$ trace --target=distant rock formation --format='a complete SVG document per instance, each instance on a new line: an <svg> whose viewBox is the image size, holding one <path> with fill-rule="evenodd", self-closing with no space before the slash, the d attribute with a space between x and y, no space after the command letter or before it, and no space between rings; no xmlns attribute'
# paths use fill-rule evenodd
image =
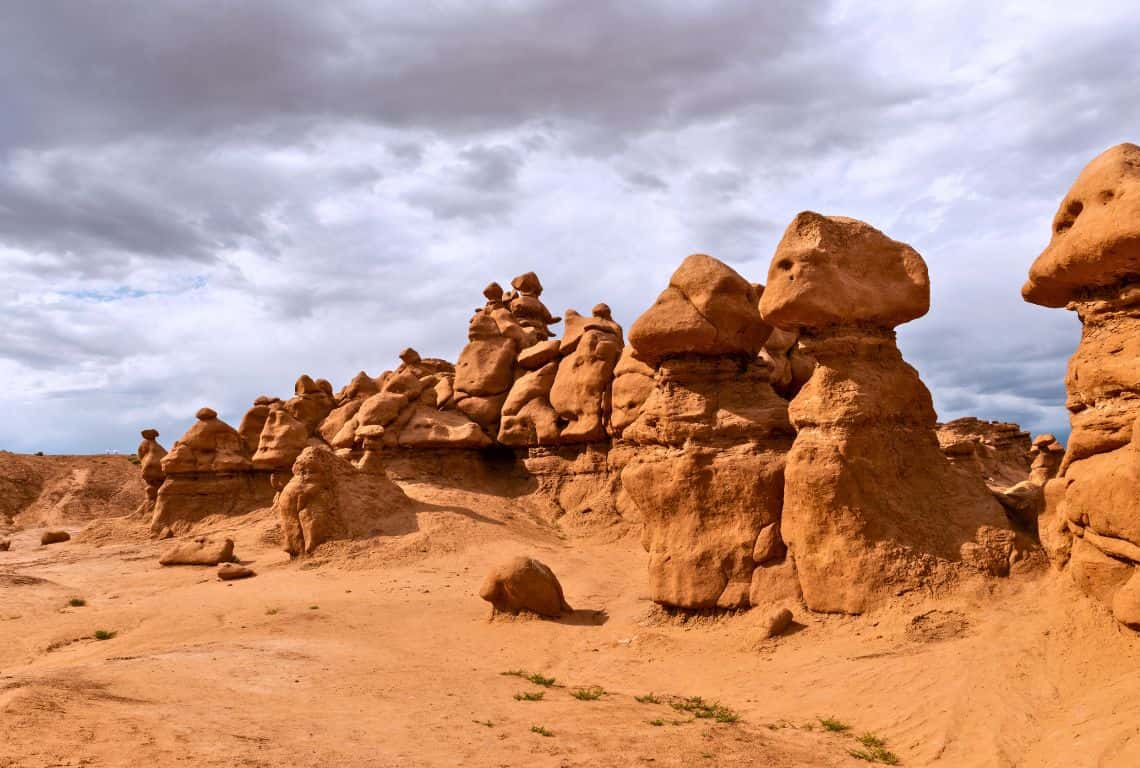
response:
<svg viewBox="0 0 1140 768"><path fill-rule="evenodd" d="M1077 312L1082 324L1081 342L1069 362L1066 385L1072 430L1058 476L1045 485L1045 509L1039 521L1041 539L1056 565L1066 568L1083 590L1108 605L1119 622L1140 630L1140 146L1123 143L1104 152L1083 169L1056 212L1051 241L1031 266L1022 294L1027 301L1049 307L1066 307ZM1044 470L1047 460L1041 455L1037 470Z"/></svg>
<svg viewBox="0 0 1140 768"><path fill-rule="evenodd" d="M642 376L650 364L656 367L652 387L622 437L639 448L621 475L622 485L643 518L642 542L649 553L649 595L658 603L687 609L740 608L780 597L789 587L773 574L787 574L779 525L783 493L784 457L793 437L785 402L769 385L769 369L756 358L771 328L760 320L755 289L730 267L706 255L692 255L683 261L656 302L630 328L631 352L622 374Z"/></svg>
<svg viewBox="0 0 1140 768"><path fill-rule="evenodd" d="M798 330L806 352L817 362L810 379L791 401L790 417L797 431L785 472L782 533L795 564L805 603L813 610L854 613L866 611L898 592L951 580L958 565L999 576L1008 572L1014 537L1003 510L978 476L953 467L940 451L931 396L915 371L901 359L893 328L925 314L929 306L929 283L925 263L915 250L854 219L804 212L790 223L773 257L761 305L763 320L781 328Z"/></svg>

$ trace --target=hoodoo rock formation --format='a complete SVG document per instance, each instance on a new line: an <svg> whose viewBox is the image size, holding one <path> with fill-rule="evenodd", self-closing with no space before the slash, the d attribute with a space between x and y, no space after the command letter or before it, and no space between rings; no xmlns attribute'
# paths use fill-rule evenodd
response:
<svg viewBox="0 0 1140 768"><path fill-rule="evenodd" d="M246 440L233 428L219 419L217 413L208 407L197 412L197 422L178 440L159 462L165 478L157 493L151 528L156 533L168 528L177 533L209 516L242 514L267 505L274 495L266 474L254 472Z"/></svg>
<svg viewBox="0 0 1140 768"><path fill-rule="evenodd" d="M1072 431L1059 472L1045 487L1045 509L1039 521L1040 536L1055 565L1066 568L1081 589L1104 602L1120 622L1140 630L1140 147L1124 143L1101 154L1082 171L1060 205L1049 244L1032 265L1022 293L1027 302L1076 311L1082 323L1082 338L1068 365L1066 384Z"/></svg>
<svg viewBox="0 0 1140 768"><path fill-rule="evenodd" d="M805 604L817 611L860 613L899 592L951 581L960 566L996 575L1008 573L1015 536L1002 509L978 475L955 468L939 450L932 398L915 370L903 360L896 344L894 327L924 315L929 308L929 283L925 263L915 250L856 220L804 212L789 225L773 257L760 309L765 322L801 333L800 341L816 363L812 376L790 403L790 418L798 432L787 459L781 532L796 566Z"/></svg>
<svg viewBox="0 0 1140 768"><path fill-rule="evenodd" d="M631 358L622 375L645 377L649 365L656 366L653 385L634 419L620 434L638 449L621 476L622 484L643 518L642 542L649 553L649 588L652 599L666 605L690 609L739 608L784 596L794 588L779 530L785 455L793 437L786 402L771 389L768 369L756 358L771 329L758 316L756 289L732 269L707 255L693 255L684 260L655 304L635 321L630 330Z"/></svg>

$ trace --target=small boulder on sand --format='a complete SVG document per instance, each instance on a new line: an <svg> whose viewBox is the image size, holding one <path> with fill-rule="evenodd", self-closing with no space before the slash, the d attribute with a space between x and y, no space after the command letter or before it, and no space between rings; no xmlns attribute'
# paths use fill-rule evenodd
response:
<svg viewBox="0 0 1140 768"><path fill-rule="evenodd" d="M10 539L4 538L6 539L0 539L0 551L9 551L11 542L10 543Z"/></svg>
<svg viewBox="0 0 1140 768"><path fill-rule="evenodd" d="M248 578L256 575L252 569L235 563L224 563L218 567L217 575L220 580L227 581Z"/></svg>
<svg viewBox="0 0 1140 768"><path fill-rule="evenodd" d="M199 538L192 541L179 543L164 552L159 561L161 565L204 565L211 566L235 561L234 552L234 542L230 539L225 539L221 542L204 538Z"/></svg>
<svg viewBox="0 0 1140 768"><path fill-rule="evenodd" d="M492 604L496 611L515 613L526 610L543 616L556 618L573 610L566 602L561 585L551 569L544 564L532 558L520 556L512 559L491 570L485 579L480 590L480 596Z"/></svg>
<svg viewBox="0 0 1140 768"><path fill-rule="evenodd" d="M41 537L41 546L42 546L69 541L71 537L68 532L60 530L48 530L43 533Z"/></svg>
<svg viewBox="0 0 1140 768"><path fill-rule="evenodd" d="M761 623L761 634L764 639L772 638L780 635L784 633L790 628L793 621L793 615L791 610L787 608L782 608L771 612L764 617Z"/></svg>

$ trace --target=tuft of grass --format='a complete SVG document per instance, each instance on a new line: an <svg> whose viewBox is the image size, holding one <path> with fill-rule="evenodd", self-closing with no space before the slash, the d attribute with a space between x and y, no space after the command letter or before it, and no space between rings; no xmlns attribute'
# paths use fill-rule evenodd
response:
<svg viewBox="0 0 1140 768"><path fill-rule="evenodd" d="M266 609L265 614L270 616L279 614L279 608L272 607Z"/></svg>
<svg viewBox="0 0 1140 768"><path fill-rule="evenodd" d="M488 720L483 721L479 720L472 720L473 723L481 725L490 728L494 727L494 723L492 721Z"/></svg>
<svg viewBox="0 0 1140 768"><path fill-rule="evenodd" d="M532 732L538 734L544 737L553 737L554 733L545 728L543 725L531 725L530 730Z"/></svg>
<svg viewBox="0 0 1140 768"><path fill-rule="evenodd" d="M873 747L866 750L849 750L849 754L854 758L872 763L887 765L899 765L899 758L894 753L889 751L882 747Z"/></svg>
<svg viewBox="0 0 1140 768"><path fill-rule="evenodd" d="M534 684L544 687L552 687L555 683L555 678L551 677L546 677L538 673L532 673L534 674L527 675L525 679Z"/></svg>
<svg viewBox="0 0 1140 768"><path fill-rule="evenodd" d="M574 698L583 701L594 701L599 699L607 693L601 686L591 686L589 687L575 689L571 694Z"/></svg>
<svg viewBox="0 0 1140 768"><path fill-rule="evenodd" d="M527 677L527 673L521 669L515 669L499 673L503 676L513 676L523 678L525 679Z"/></svg>
<svg viewBox="0 0 1140 768"><path fill-rule="evenodd" d="M851 726L833 717L821 718L817 718L819 722L826 731L838 733L849 731Z"/></svg>
<svg viewBox="0 0 1140 768"><path fill-rule="evenodd" d="M524 701L539 701L543 700L545 693L543 690L538 692L527 692L517 693L513 696L515 700Z"/></svg>
<svg viewBox="0 0 1140 768"><path fill-rule="evenodd" d="M700 719L713 719L719 723L732 724L740 721L739 714L717 702L706 702L701 696L691 696L686 698L671 702L671 706L679 711L687 712Z"/></svg>
<svg viewBox="0 0 1140 768"><path fill-rule="evenodd" d="M644 704L658 704L662 702L654 693L650 693L642 696L634 696L636 702Z"/></svg>
<svg viewBox="0 0 1140 768"><path fill-rule="evenodd" d="M85 599L76 597L77 598L72 598L68 601L68 605L72 607L82 607L86 605Z"/></svg>
<svg viewBox="0 0 1140 768"><path fill-rule="evenodd" d="M665 720L658 718L647 722L652 726L660 727L665 725Z"/></svg>
<svg viewBox="0 0 1140 768"><path fill-rule="evenodd" d="M102 641L113 639L117 634L117 632L98 629L93 634L94 639Z"/></svg>
<svg viewBox="0 0 1140 768"><path fill-rule="evenodd" d="M878 748L883 747L887 744L885 740L873 733L868 732L856 738L859 743L866 747L873 748Z"/></svg>

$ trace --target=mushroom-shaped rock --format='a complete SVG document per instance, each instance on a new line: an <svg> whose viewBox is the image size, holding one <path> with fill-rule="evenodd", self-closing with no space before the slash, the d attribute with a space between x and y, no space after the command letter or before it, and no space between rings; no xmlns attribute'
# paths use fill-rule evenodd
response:
<svg viewBox="0 0 1140 768"><path fill-rule="evenodd" d="M1053 233L1049 244L1033 263L1021 292L1026 301L1050 307L1064 307L1068 302L1082 299L1097 289L1109 287L1140 274L1140 145L1125 143L1106 150L1084 168L1062 201L1053 221Z"/></svg>
<svg viewBox="0 0 1140 768"><path fill-rule="evenodd" d="M377 474L385 472L382 454L385 427L377 425L369 425L358 428L356 435L364 450L364 454L355 466L362 471Z"/></svg>
<svg viewBox="0 0 1140 768"><path fill-rule="evenodd" d="M531 557L519 556L501 564L488 573L480 589L480 597L491 603L496 611L514 613L529 611L546 617L555 618L572 611L564 597L562 588L551 568Z"/></svg>
<svg viewBox="0 0 1140 768"><path fill-rule="evenodd" d="M639 358L654 366L667 357L689 354L756 356L772 329L762 321L757 308L757 297L751 284L723 262L704 254L695 254L686 258L673 274L667 287L652 306L630 326L629 340Z"/></svg>
<svg viewBox="0 0 1140 768"><path fill-rule="evenodd" d="M161 461L162 470L168 476L172 475L202 473L223 473L247 471L252 467L246 443L238 432L217 417L217 413L211 408L202 408L196 413L197 421L172 447L168 454Z"/></svg>
<svg viewBox="0 0 1140 768"><path fill-rule="evenodd" d="M1045 509L1037 521L1041 537L1056 567L1066 567L1077 585L1112 608L1119 621L1131 626L1128 608L1117 609L1117 590L1125 594L1122 604L1132 600L1120 585L1134 583L1140 570L1140 147L1124 143L1098 156L1082 171L1062 202L1053 224L1051 241L1032 265L1022 295L1031 303L1075 309L1082 323L1081 340L1069 363L1066 379L1067 402L1072 430L1060 466L1055 465L1061 446L1044 440L1037 444L1031 478L1046 479L1044 490Z"/></svg>
<svg viewBox="0 0 1140 768"><path fill-rule="evenodd" d="M162 553L159 561L161 565L200 565L211 566L235 561L234 552L234 543L231 539L215 540L203 537L194 540L176 544Z"/></svg>
<svg viewBox="0 0 1140 768"><path fill-rule="evenodd" d="M781 532L796 566L805 603L815 611L860 613L899 592L954 578L963 570L1005 575L1014 539L1007 517L978 474L953 467L940 450L931 395L897 349L893 327L926 312L929 289L923 260L914 250L853 219L806 213L796 216L776 251L761 303L762 315L776 325L802 328L801 342L817 363L811 377L790 403L789 414L797 432L786 463Z"/></svg>
<svg viewBox="0 0 1140 768"><path fill-rule="evenodd" d="M779 327L820 329L835 326L860 324L880 328L891 328L925 315L929 308L929 280L926 266L920 255L908 245L893 240L866 223L846 217L825 216L809 211L798 214L786 230L770 266L767 283L760 302L760 311L765 321Z"/></svg>
<svg viewBox="0 0 1140 768"><path fill-rule="evenodd" d="M137 453L144 481L147 485L147 497L151 502L157 497L157 493L165 478L161 463L167 452L157 441L159 431L152 429L141 430L142 441L137 449Z"/></svg>

